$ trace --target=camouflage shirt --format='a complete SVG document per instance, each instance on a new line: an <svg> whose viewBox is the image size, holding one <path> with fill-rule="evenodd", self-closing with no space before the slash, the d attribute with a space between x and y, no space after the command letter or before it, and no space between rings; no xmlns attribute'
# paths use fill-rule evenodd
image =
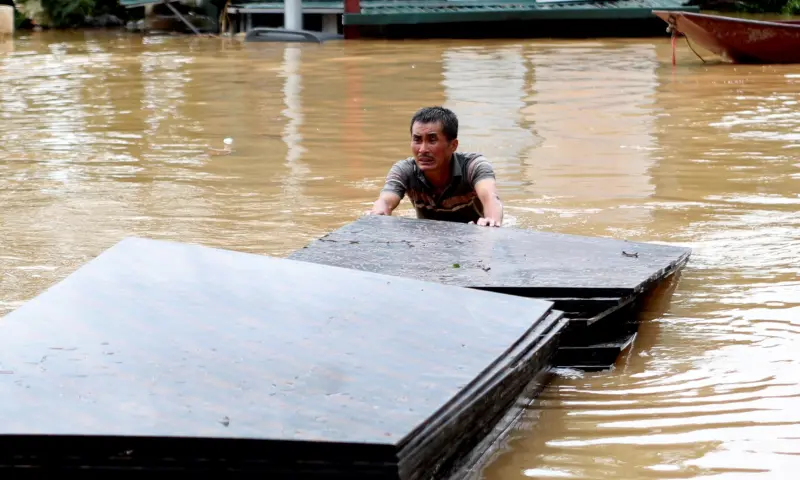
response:
<svg viewBox="0 0 800 480"><path fill-rule="evenodd" d="M483 155L476 153L462 153L456 152L453 156L451 163L452 174L450 183L438 196L412 157L397 162L391 167L382 191L395 193L402 199L406 194L416 210L418 218L450 221L467 223L478 219L483 216L483 206L475 191L475 183L488 178L494 179L495 175L492 166Z"/></svg>

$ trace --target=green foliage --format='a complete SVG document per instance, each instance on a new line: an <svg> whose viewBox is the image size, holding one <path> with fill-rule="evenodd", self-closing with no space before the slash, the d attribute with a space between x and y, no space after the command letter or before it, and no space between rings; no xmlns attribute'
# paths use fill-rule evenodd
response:
<svg viewBox="0 0 800 480"><path fill-rule="evenodd" d="M91 14L93 16L98 16L104 14L109 14L114 15L121 19L126 18L128 12L126 8L122 6L118 0L95 0L94 8Z"/></svg>
<svg viewBox="0 0 800 480"><path fill-rule="evenodd" d="M92 15L96 4L95 0L40 0L42 7L49 18L51 23L50 27L59 28L78 27L84 25L86 17Z"/></svg>
<svg viewBox="0 0 800 480"><path fill-rule="evenodd" d="M118 24L126 18L128 13L126 9L120 5L119 0L16 0L17 6L15 13L15 19L18 29L27 28L37 25L47 28L74 28L110 25ZM99 21L93 20L101 17Z"/></svg>
<svg viewBox="0 0 800 480"><path fill-rule="evenodd" d="M794 15L800 15L800 0L789 0L784 7L783 13Z"/></svg>
<svg viewBox="0 0 800 480"><path fill-rule="evenodd" d="M800 0L747 0L739 2L739 11L751 13L774 13L795 14L800 13Z"/></svg>
<svg viewBox="0 0 800 480"><path fill-rule="evenodd" d="M729 11L747 13L781 13L790 15L795 14L800 15L800 0L690 0L689 4L699 6L703 9L719 11Z"/></svg>
<svg viewBox="0 0 800 480"><path fill-rule="evenodd" d="M19 9L14 9L14 16L15 30L30 28L31 24L31 20L24 15Z"/></svg>

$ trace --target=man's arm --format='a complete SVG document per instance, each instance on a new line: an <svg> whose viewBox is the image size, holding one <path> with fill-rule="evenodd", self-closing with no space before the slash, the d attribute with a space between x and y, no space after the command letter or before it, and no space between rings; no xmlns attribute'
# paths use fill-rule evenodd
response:
<svg viewBox="0 0 800 480"><path fill-rule="evenodd" d="M405 194L408 183L409 176L413 170L409 165L407 159L394 164L387 175L385 184L380 193L378 198L374 203L372 209L366 213L372 215L391 215L393 211L399 204Z"/></svg>
<svg viewBox="0 0 800 480"><path fill-rule="evenodd" d="M477 195L483 206L484 216L478 220L477 225L501 227L503 216L503 205L497 192L496 183L495 178L485 178L475 183L475 188Z"/></svg>
<svg viewBox="0 0 800 480"><path fill-rule="evenodd" d="M399 204L402 199L399 195L391 191L382 191L379 196L379 198L375 201L371 210L366 213L374 215L391 215L393 211Z"/></svg>
<svg viewBox="0 0 800 480"><path fill-rule="evenodd" d="M494 226L498 227L502 224L503 214L503 205L497 191L495 175L492 164L482 155L472 160L468 168L468 178L483 206L484 214L478 221L477 224L483 226Z"/></svg>

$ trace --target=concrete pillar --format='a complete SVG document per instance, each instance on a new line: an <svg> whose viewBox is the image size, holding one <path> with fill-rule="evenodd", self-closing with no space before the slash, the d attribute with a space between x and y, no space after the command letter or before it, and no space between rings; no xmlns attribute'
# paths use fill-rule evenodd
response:
<svg viewBox="0 0 800 480"><path fill-rule="evenodd" d="M13 36L15 30L14 11L14 7L7 5L0 5L0 39Z"/></svg>
<svg viewBox="0 0 800 480"><path fill-rule="evenodd" d="M301 0L284 0L284 28L291 30L303 30L302 5Z"/></svg>

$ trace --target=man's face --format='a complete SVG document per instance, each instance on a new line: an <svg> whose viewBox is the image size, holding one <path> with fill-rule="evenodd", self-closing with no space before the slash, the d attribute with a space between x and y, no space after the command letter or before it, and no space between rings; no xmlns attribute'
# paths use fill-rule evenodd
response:
<svg viewBox="0 0 800 480"><path fill-rule="evenodd" d="M415 122L412 126L412 130L411 134L412 140L411 144L413 155L418 166L423 171L434 171L449 168L449 161L451 157L456 150L458 143L457 138L449 142L442 132L442 126L440 122L432 123L421 123Z"/></svg>

